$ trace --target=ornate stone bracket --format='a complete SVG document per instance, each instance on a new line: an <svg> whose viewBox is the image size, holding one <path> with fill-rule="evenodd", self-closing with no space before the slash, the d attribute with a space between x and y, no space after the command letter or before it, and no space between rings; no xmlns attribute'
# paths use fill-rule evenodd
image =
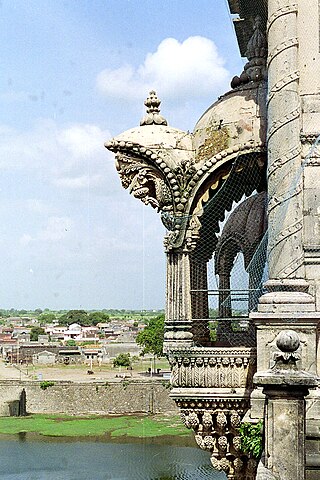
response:
<svg viewBox="0 0 320 480"><path fill-rule="evenodd" d="M256 358L256 350L248 348L206 348L194 347L187 349L181 349L170 352L169 360L172 368L172 374L171 381L173 388L170 395L176 402L181 412L182 419L186 427L194 430L197 444L202 448L211 452L211 460L213 467L228 474L228 479L237 480L255 480L256 461L241 451L241 443L238 430L242 419L249 408L250 387L255 370Z"/></svg>
<svg viewBox="0 0 320 480"><path fill-rule="evenodd" d="M181 411L182 420L186 427L195 431L195 439L199 447L211 453L211 463L215 469L225 472L229 480L254 480L257 464L256 460L241 452L241 442L238 429L244 415L249 408L249 399L243 399L227 398L227 395L213 399L178 400L177 403Z"/></svg>

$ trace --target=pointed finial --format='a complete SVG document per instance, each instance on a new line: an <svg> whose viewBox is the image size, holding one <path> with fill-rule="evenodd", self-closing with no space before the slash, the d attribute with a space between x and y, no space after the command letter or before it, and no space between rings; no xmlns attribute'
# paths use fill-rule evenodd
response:
<svg viewBox="0 0 320 480"><path fill-rule="evenodd" d="M240 87L252 81L257 82L266 78L267 74L266 68L267 46L267 40L263 30L263 25L261 17L257 16L254 22L254 31L248 43L247 47L246 56L249 60L244 67L244 69L240 76L234 76L231 82L231 87L234 88Z"/></svg>
<svg viewBox="0 0 320 480"><path fill-rule="evenodd" d="M159 105L160 107L161 102L158 98L155 91L153 89L143 104L147 107L147 113L143 118L140 123L141 126L146 125L167 125L167 121L164 117L160 115L160 110Z"/></svg>
<svg viewBox="0 0 320 480"><path fill-rule="evenodd" d="M254 23L254 32L248 43L247 47L246 56L248 60L252 60L254 58L265 58L267 55L267 42L266 37L262 29L262 20L260 16L256 16Z"/></svg>

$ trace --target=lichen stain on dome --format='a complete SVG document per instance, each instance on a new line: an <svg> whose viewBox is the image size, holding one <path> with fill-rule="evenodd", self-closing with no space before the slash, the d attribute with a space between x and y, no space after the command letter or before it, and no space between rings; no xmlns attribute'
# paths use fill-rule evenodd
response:
<svg viewBox="0 0 320 480"><path fill-rule="evenodd" d="M225 149L228 148L230 135L227 127L218 128L212 125L205 128L205 141L199 146L198 151L196 157L196 162L206 161L211 158L216 154Z"/></svg>

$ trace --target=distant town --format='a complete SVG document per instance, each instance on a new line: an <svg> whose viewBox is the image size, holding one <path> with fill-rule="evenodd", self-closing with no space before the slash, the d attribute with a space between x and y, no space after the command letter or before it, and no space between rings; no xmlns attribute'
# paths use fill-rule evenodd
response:
<svg viewBox="0 0 320 480"><path fill-rule="evenodd" d="M37 308L33 311L12 309L8 310L0 309L0 353L4 363L22 368L28 366L86 365L89 373L97 366L108 365L130 367L133 359L139 357L144 351L148 353L156 353L156 351L146 349L142 340L139 345L136 340L139 334L155 319L163 320L164 310L114 310L63 310L55 311Z"/></svg>

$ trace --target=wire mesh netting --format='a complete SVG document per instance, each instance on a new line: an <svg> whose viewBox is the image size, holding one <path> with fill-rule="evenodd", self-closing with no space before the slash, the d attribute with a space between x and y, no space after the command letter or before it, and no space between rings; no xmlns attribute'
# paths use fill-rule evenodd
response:
<svg viewBox="0 0 320 480"><path fill-rule="evenodd" d="M255 309L266 278L266 225L265 154L260 152L242 155L235 159L231 165L221 173L218 182L216 175L212 185L208 185L205 193L198 198L194 214L198 216L201 226L197 246L191 257L191 293L194 336L199 344L206 344L213 341L220 344L254 344L254 330L248 318L248 312Z"/></svg>
<svg viewBox="0 0 320 480"><path fill-rule="evenodd" d="M201 225L198 244L191 257L191 292L194 336L197 344L206 345L212 344L221 345L255 345L255 329L249 318L249 313L256 310L260 296L266 292L264 285L268 278L267 248L268 244L267 212L268 196L266 190L266 155L260 152L240 156L235 160L228 171L222 172L219 183L215 180L203 196L199 196L194 213L200 219ZM287 192L287 200L276 221L279 229L285 221L291 198L294 202L295 192L302 188L304 169L316 158L320 156L320 135L310 147L294 177L294 181ZM279 289L287 289L285 281Z"/></svg>

